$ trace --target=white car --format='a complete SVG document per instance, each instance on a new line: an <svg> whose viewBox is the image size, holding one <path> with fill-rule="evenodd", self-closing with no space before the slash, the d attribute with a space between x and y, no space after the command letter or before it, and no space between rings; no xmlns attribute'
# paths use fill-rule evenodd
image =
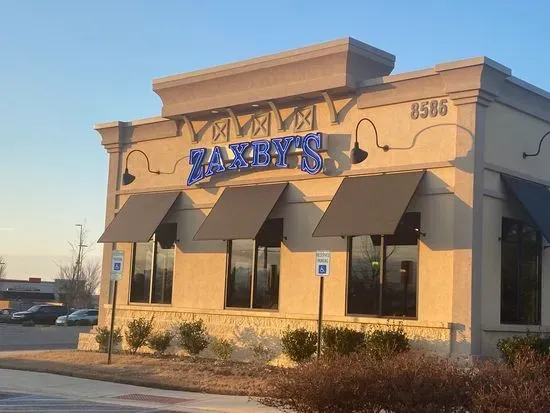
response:
<svg viewBox="0 0 550 413"><path fill-rule="evenodd" d="M76 325L96 325L98 322L98 309L80 309L82 310L77 310L67 316L61 316L56 319L56 325L69 325L67 326Z"/></svg>

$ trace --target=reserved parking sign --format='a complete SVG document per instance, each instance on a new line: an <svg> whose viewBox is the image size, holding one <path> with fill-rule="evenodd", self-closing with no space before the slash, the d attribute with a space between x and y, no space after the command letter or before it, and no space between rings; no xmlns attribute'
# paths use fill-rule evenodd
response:
<svg viewBox="0 0 550 413"><path fill-rule="evenodd" d="M123 268L124 256L124 251L120 250L113 250L112 253L111 277L111 281L117 281L122 279Z"/></svg>
<svg viewBox="0 0 550 413"><path fill-rule="evenodd" d="M324 277L329 275L330 269L330 251L316 251L316 257L315 270L316 276Z"/></svg>

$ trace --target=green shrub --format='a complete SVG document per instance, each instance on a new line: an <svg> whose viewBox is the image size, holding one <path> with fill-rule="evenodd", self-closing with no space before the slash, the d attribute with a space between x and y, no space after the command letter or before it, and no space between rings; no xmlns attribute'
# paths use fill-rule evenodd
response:
<svg viewBox="0 0 550 413"><path fill-rule="evenodd" d="M550 353L550 339L537 334L528 334L525 336L515 336L498 340L497 345L497 349L499 352L502 360L508 364L512 364L518 355L524 354L527 352L533 352L538 355L546 355Z"/></svg>
<svg viewBox="0 0 550 413"><path fill-rule="evenodd" d="M206 328L202 320L191 322L181 322L177 327L178 339L180 346L192 355L197 355L208 346L208 338Z"/></svg>
<svg viewBox="0 0 550 413"><path fill-rule="evenodd" d="M169 347L171 343L172 338L172 334L167 331L164 332L152 333L148 340L148 346L155 351L158 355L163 355Z"/></svg>
<svg viewBox="0 0 550 413"><path fill-rule="evenodd" d="M383 330L377 329L372 331L367 334L366 343L366 347L369 354L373 357L380 359L391 357L397 354L409 351L410 349L410 343L408 338L402 327L398 326L399 327L393 327L387 330Z"/></svg>
<svg viewBox="0 0 550 413"><path fill-rule="evenodd" d="M317 338L317 333L311 332L303 328L298 328L300 329L288 330L282 336L281 341L283 353L289 357L292 361L301 362L308 359L316 352Z"/></svg>
<svg viewBox="0 0 550 413"><path fill-rule="evenodd" d="M109 341L110 329L103 327L97 327L97 333L95 339L99 346L99 352L108 352ZM113 332L113 347L114 347L122 342L121 328L115 328Z"/></svg>
<svg viewBox="0 0 550 413"><path fill-rule="evenodd" d="M347 355L365 349L366 340L365 333L348 328L327 326L322 331L323 344L322 342L322 351L324 356Z"/></svg>
<svg viewBox="0 0 550 413"><path fill-rule="evenodd" d="M211 348L214 354L221 360L225 360L229 359L231 355L234 350L234 345L231 341L224 339L214 339L211 344Z"/></svg>
<svg viewBox="0 0 550 413"><path fill-rule="evenodd" d="M126 342L129 347L132 354L135 354L140 348L146 344L149 337L153 330L153 322L154 316L149 320L144 318L140 318L132 320L127 324L127 329L124 334Z"/></svg>

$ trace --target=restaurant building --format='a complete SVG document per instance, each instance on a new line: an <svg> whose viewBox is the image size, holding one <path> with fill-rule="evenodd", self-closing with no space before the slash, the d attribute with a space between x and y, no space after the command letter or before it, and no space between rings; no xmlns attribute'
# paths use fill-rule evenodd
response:
<svg viewBox="0 0 550 413"><path fill-rule="evenodd" d="M511 69L485 57L455 61L412 72L393 74L395 56L356 40L347 38L277 54L154 80L153 89L163 102L160 117L96 125L109 158L106 229L99 242L105 242L100 301L100 325L108 325L113 291L110 273L112 250L124 250L123 276L117 287L116 325L122 325L134 318L155 316L155 324L168 328L178 320L203 319L211 335L233 339L242 350L259 341L275 348L284 329L304 326L315 331L319 304L319 279L315 269L316 251L330 251L330 261L324 283L324 322L364 330L401 323L415 347L455 356L492 355L499 337L550 329L550 256L546 248L550 239L550 143L543 140L550 127L550 94L512 76ZM93 345L93 337L82 334L79 348Z"/></svg>

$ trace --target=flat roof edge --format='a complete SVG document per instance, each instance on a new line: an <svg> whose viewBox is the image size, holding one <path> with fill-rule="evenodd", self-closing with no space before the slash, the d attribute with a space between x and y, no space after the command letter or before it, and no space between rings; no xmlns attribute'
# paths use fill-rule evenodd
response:
<svg viewBox="0 0 550 413"><path fill-rule="evenodd" d="M353 51L372 58L392 66L395 62L395 55L392 54L350 37L345 37L340 39L334 40L281 52L270 54L264 56L251 58L229 63L179 74L170 75L154 79L152 82L154 89L160 89L168 85L172 82L183 80L192 81L192 79L205 75L210 75L219 74L219 76L225 76L233 71L240 70L254 70L255 66L266 64L278 65L282 61L293 58L297 60L307 60L311 54L322 52L329 52L333 49L341 49L341 51L350 51L353 47Z"/></svg>

